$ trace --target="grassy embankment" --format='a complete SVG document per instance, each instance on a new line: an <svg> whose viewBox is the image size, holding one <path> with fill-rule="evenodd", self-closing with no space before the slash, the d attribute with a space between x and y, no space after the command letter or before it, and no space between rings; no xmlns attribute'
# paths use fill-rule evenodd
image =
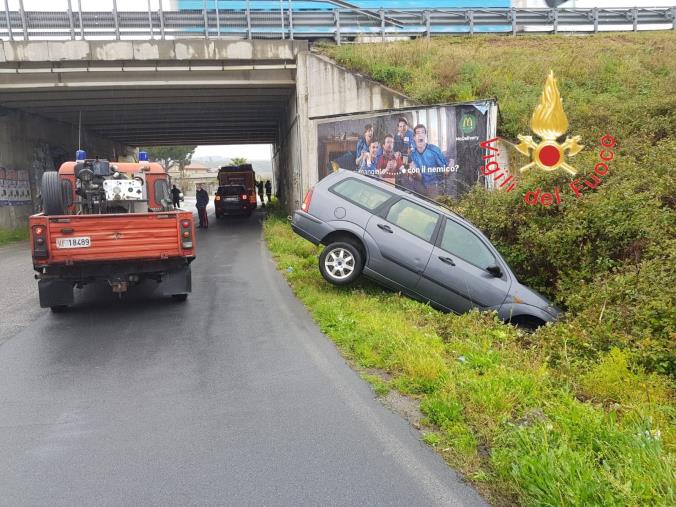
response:
<svg viewBox="0 0 676 507"><path fill-rule="evenodd" d="M521 193L474 191L455 206L491 238L524 282L546 293L567 309L567 320L527 336L485 314L446 315L363 281L351 288L335 288L325 283L317 271L317 248L292 234L284 220L272 218L266 222L266 238L279 265L322 329L369 379L381 396L391 388L417 399L427 419L425 440L498 504L559 505L676 505L675 483L674 364L676 267L674 158L676 154L675 35L663 33L573 37L503 37L455 38L376 45L325 47L324 51L343 65L366 73L424 103L461 101L495 96L501 109L499 135L513 141L518 134L529 134L528 122L550 68L556 73L572 135L580 134L588 148L573 160L586 173L598 156L597 140L608 132L619 140L609 174L595 191L552 208L524 205ZM527 175L522 187L566 186L566 177Z"/></svg>
<svg viewBox="0 0 676 507"><path fill-rule="evenodd" d="M6 244L17 241L24 240L28 239L28 228L10 229L4 229L0 228L0 246Z"/></svg>

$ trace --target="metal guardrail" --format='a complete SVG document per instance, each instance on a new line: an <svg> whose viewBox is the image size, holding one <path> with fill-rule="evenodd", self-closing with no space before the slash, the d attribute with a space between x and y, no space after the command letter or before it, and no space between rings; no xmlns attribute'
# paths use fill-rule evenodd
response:
<svg viewBox="0 0 676 507"><path fill-rule="evenodd" d="M494 8L414 10L410 9L382 9L375 11L351 9L338 9L294 10L292 0L280 1L280 9L269 10L255 9L230 9L208 8L193 10L165 11L160 8L152 11L148 0L148 11L119 12L115 0L112 11L82 11L79 0L75 11L70 0L67 11L25 11L21 0L19 10L8 10L8 0L4 0L5 8L0 17L0 40L134 40L190 38L223 39L332 39L339 44L359 36L378 37L385 40L396 37L425 37L454 34L541 32L596 32L609 27L615 30L635 31L647 25L661 25L665 28L676 29L676 7L632 8L556 9Z"/></svg>

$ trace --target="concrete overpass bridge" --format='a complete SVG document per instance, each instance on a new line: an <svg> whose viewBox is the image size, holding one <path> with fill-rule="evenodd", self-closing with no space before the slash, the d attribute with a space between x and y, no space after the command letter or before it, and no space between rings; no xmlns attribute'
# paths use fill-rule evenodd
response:
<svg viewBox="0 0 676 507"><path fill-rule="evenodd" d="M306 41L274 40L221 40L187 39L146 41L4 41L0 47L0 167L27 171L35 201L42 172L57 167L62 161L71 159L78 145L79 123L81 118L81 144L89 153L113 159L132 156L135 146L155 145L271 143L274 147L273 167L281 198L289 209L299 206L305 190L317 180L317 156L316 117L412 105L406 98L363 77L351 74L328 60L310 52ZM20 225L35 207L27 204L20 206L0 206L0 227Z"/></svg>

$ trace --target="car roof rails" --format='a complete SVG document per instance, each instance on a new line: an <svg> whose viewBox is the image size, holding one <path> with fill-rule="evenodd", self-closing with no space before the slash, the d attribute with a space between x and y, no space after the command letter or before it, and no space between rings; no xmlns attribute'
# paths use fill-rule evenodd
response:
<svg viewBox="0 0 676 507"><path fill-rule="evenodd" d="M357 173L366 177L394 187L401 191L415 196L429 203L442 208L454 215L465 220L467 220L462 215L445 204L444 204L429 197L414 191L408 188L398 184L388 181L382 179L378 177L373 175Z"/></svg>

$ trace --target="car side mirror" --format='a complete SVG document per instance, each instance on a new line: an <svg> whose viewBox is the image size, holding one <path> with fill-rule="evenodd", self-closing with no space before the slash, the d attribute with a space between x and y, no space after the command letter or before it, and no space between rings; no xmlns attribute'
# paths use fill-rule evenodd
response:
<svg viewBox="0 0 676 507"><path fill-rule="evenodd" d="M493 265L495 266L488 266L486 269L489 273L495 277L501 277L503 273L498 265Z"/></svg>

